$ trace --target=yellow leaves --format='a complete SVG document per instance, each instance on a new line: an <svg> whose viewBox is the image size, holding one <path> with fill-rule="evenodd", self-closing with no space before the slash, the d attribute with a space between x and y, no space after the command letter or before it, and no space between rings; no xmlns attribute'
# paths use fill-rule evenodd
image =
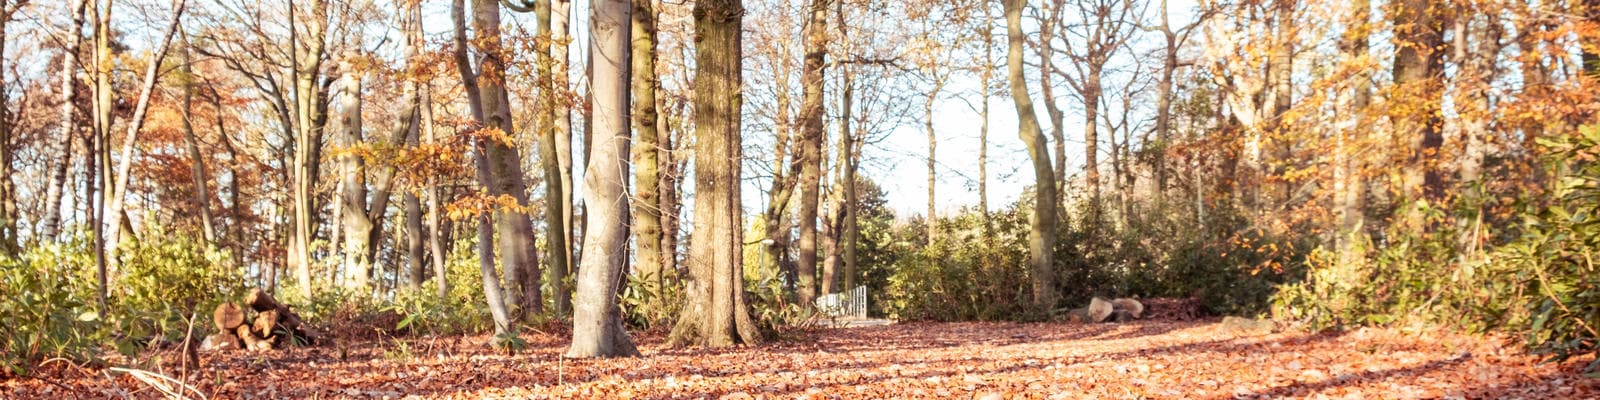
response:
<svg viewBox="0 0 1600 400"><path fill-rule="evenodd" d="M453 221L462 221L494 212L531 213L532 208L519 205L514 197L505 194L499 195L490 195L481 191L459 197L445 206L446 216Z"/></svg>

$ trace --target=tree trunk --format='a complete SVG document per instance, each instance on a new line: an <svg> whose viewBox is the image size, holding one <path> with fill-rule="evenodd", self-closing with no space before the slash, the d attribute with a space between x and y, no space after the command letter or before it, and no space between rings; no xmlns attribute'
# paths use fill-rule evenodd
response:
<svg viewBox="0 0 1600 400"><path fill-rule="evenodd" d="M635 177L635 197L633 204L635 242L637 247L637 263L636 272L641 279L654 284L654 291L663 288L662 243L662 224L660 164L661 159L656 90L658 83L656 71L656 22L657 14L652 5L653 0L632 0L631 29L632 71L632 93L633 97L632 122L638 138L634 149Z"/></svg>
<svg viewBox="0 0 1600 400"><path fill-rule="evenodd" d="M623 328L617 294L624 281L629 225L629 205L626 197L629 147L629 71L630 15L634 5L628 0L601 0L594 3L591 33L597 47L591 91L593 106L595 147L585 175L585 203L590 205L586 216L589 220L574 301L573 334L567 357L594 357L635 356L639 354Z"/></svg>
<svg viewBox="0 0 1600 400"><path fill-rule="evenodd" d="M529 204L522 172L520 156L507 139L515 137L505 85L505 55L501 45L500 30L501 16L498 2L494 0L473 0L473 30L476 36L474 44L480 48L478 89L484 118L478 121L484 127L498 130L501 135L483 140L489 167L488 180L483 182L491 196L509 196L518 207L525 209ZM513 321L543 312L539 289L539 278L531 250L533 246L532 227L527 214L518 210L496 209L495 214L495 227L498 249L508 289L504 296Z"/></svg>
<svg viewBox="0 0 1600 400"><path fill-rule="evenodd" d="M1027 0L1004 0L1004 7L1009 39L1008 68L1012 97L1016 106L1019 120L1019 134L1027 148L1032 162L1036 178L1035 191L1035 211L1031 217L1029 234L1032 293L1034 306L1043 309L1052 309L1056 300L1054 276L1054 248L1056 232L1056 218L1057 196L1052 168L1048 152L1045 148L1046 141L1040 130L1023 74L1023 55L1025 39L1021 24L1021 14ZM1086 114L1090 116L1088 134L1093 134L1094 118L1093 107L1088 107ZM1092 139L1086 147L1093 154ZM1097 176L1091 166L1091 181ZM1096 75L1090 75L1090 81L1098 80ZM1088 162L1093 165L1092 156Z"/></svg>
<svg viewBox="0 0 1600 400"><path fill-rule="evenodd" d="M926 160L926 165L928 174L927 178L926 233L928 243L933 243L938 237L938 221L936 205L936 179L937 175L936 162L937 137L933 121L934 117L934 104L938 97L938 93L943 89L945 82L944 77L938 77L934 86L926 95L924 103L924 128L926 132L928 144L928 154Z"/></svg>
<svg viewBox="0 0 1600 400"><path fill-rule="evenodd" d="M743 281L740 238L742 215L739 197L739 174L742 47L741 41L743 8L741 0L705 0L694 3L696 33L696 75L694 81L696 188L694 219L695 233L691 239L689 266L691 278L687 284L683 311L668 340L674 346L695 345L711 347L725 347L737 344L758 344L761 339L743 304Z"/></svg>
<svg viewBox="0 0 1600 400"><path fill-rule="evenodd" d="M978 33L983 39L983 55L980 76L980 93L982 100L980 115L978 167L978 181L979 211L981 215L985 237L990 239L992 230L992 221L989 213L988 198L988 176L987 172L989 123L990 113L990 97L994 66L993 58L992 9L990 3L985 2L982 7L984 12L983 27Z"/></svg>
<svg viewBox="0 0 1600 400"><path fill-rule="evenodd" d="M405 53L408 72L405 76L405 86L407 106L410 110L405 116L405 137L403 145L415 149L421 140L421 110L424 99L420 93L427 82L414 74L419 63L416 57L419 50L425 43L422 35L421 14L421 0L406 0L402 21L405 38ZM406 266L407 288L414 293L421 293L425 274L424 259L426 250L421 199L416 190L407 190L404 194L404 213L406 237ZM438 275L437 279L445 279L444 275Z"/></svg>
<svg viewBox="0 0 1600 400"><path fill-rule="evenodd" d="M441 194L436 177L431 175L427 177L425 192L427 205L426 218L428 232L427 241L428 251L434 275L436 293L441 300L449 295L450 289L446 249L445 242L446 232L443 228L440 214L442 205L440 199ZM418 90L419 104L419 120L422 140L429 145L436 145L438 141L434 129L434 120L432 112L431 81L420 83ZM420 21L420 10L414 11Z"/></svg>
<svg viewBox="0 0 1600 400"><path fill-rule="evenodd" d="M797 170L802 167L798 156L790 158L790 151L794 147L793 119L790 113L792 103L791 88L787 83L794 70L792 59L786 55L778 55L773 67L774 105L774 143L772 147L772 184L768 193L769 198L763 216L763 239L759 243L760 260L758 267L774 267L781 272L776 276L788 276L784 267L791 229L789 215L791 201L797 181ZM789 285L785 285L785 289L794 289Z"/></svg>
<svg viewBox="0 0 1600 400"><path fill-rule="evenodd" d="M68 172L71 168L74 143L80 140L76 107L78 102L76 73L80 65L79 57L82 44L82 29L84 14L88 0L76 0L70 10L72 23L62 32L68 39L68 43L64 51L60 73L62 100L60 111L62 150L61 162L51 177L50 191L47 195L47 211L42 224L42 234L46 240L54 240L59 236L61 219L63 212L62 200L66 195L67 187L76 185L68 183ZM4 51L0 51L1 58Z"/></svg>
<svg viewBox="0 0 1600 400"><path fill-rule="evenodd" d="M799 302L804 305L811 305L818 293L816 280L818 253L817 222L821 179L822 144L825 136L825 112L823 103L828 39L827 28L827 0L810 0L808 10L808 15L805 29L805 49L801 80L802 90L802 99L799 113L800 135L798 154L801 164L799 182L800 201L797 219L799 232L797 266Z"/></svg>
<svg viewBox="0 0 1600 400"><path fill-rule="evenodd" d="M486 298L494 323L496 338L502 338L514 334L513 318L506 302L500 281L500 275L495 266L494 231L491 210L479 209L474 211L477 222L477 251L479 255L479 267ZM452 4L452 17L454 28L453 54L458 73L461 77L469 108L475 120L484 121L485 111L478 75L473 69L467 41L465 17L465 0L455 0ZM474 147L475 174L486 193L493 182L486 141L481 136L470 140ZM482 0L475 0L475 6L483 6ZM490 3L496 14L498 5ZM480 122L480 130L489 128Z"/></svg>
<svg viewBox="0 0 1600 400"><path fill-rule="evenodd" d="M356 152L364 143L362 113L362 82L364 73L352 62L357 55L347 54L346 59L340 62L339 70L343 73L340 86L339 144L342 154L338 155L341 178L341 211L343 234L343 278L344 288L364 294L371 294L369 279L372 275L372 262L367 253L372 246L370 233L379 222L368 218L368 210L365 163Z"/></svg>
<svg viewBox="0 0 1600 400"><path fill-rule="evenodd" d="M159 46L154 49L144 74L139 96L134 104L134 111L127 125L127 130L119 154L117 167L112 176L114 180L110 188L109 204L105 211L111 218L108 227L110 231L105 244L108 245L106 259L113 267L117 261L117 250L123 231L126 215L123 207L130 180L132 160L138 139L138 134L142 127L157 82L159 69L168 51L171 40L180 27L181 18L186 4L185 0L173 0L173 13ZM111 127L109 114L111 93L101 93L102 97L108 100L104 110L107 114L103 120L104 136L108 139ZM103 28L109 29L111 6L108 2L102 16ZM96 89L111 90L110 82L105 82L105 87ZM105 71L105 78L110 79L110 71ZM104 38L109 42L109 31Z"/></svg>
<svg viewBox="0 0 1600 400"><path fill-rule="evenodd" d="M1441 23L1435 15L1437 4L1420 0L1401 0L1391 10L1396 32L1394 39L1396 48L1393 68L1394 84L1399 91L1397 101L1410 105L1411 112L1395 120L1397 139L1410 142L1398 148L1406 149L1406 165L1400 189L1403 198L1410 200L1437 200L1443 197L1443 183L1437 160L1443 141L1439 111L1442 91L1438 77L1441 73L1443 38Z"/></svg>
<svg viewBox="0 0 1600 400"><path fill-rule="evenodd" d="M302 294L309 298L315 293L310 270L310 244L314 240L316 204L315 183L319 177L323 129L326 121L326 101L319 86L322 65L325 55L328 1L314 0L311 5L312 11L311 21L302 29L293 28L299 22L294 15L298 7L290 6L292 62L294 88L293 92L295 116L294 120L293 193L293 227L288 248L287 263L296 270ZM299 38L301 29L305 31L306 39Z"/></svg>
<svg viewBox="0 0 1600 400"><path fill-rule="evenodd" d="M835 290L847 291L855 288L855 277L857 269L857 247L859 235L859 227L857 222L858 195L856 187L856 158L859 150L855 132L852 128L854 116L854 69L846 64L842 71L843 83L840 128L840 157L838 162L841 169L840 182L843 192L843 199L840 205L843 211L842 229L840 242L843 264L839 279L843 284ZM845 1L835 1L840 38L849 38L848 24L844 10ZM844 58L851 56L847 49Z"/></svg>
<svg viewBox="0 0 1600 400"><path fill-rule="evenodd" d="M1038 53L1040 58L1039 75L1041 95L1044 102L1051 127L1050 137L1053 141L1054 149L1054 178L1057 188L1065 188L1067 184L1066 175L1066 162L1064 124L1064 113L1059 107L1054 97L1052 79L1055 73L1053 64L1054 56L1054 49L1051 45L1062 17L1062 10L1065 6L1065 0L1049 0L1048 16L1041 21ZM1058 196L1062 207L1066 207L1064 200L1066 196Z"/></svg>
<svg viewBox="0 0 1600 400"><path fill-rule="evenodd" d="M8 41L6 29L18 9L28 2L24 0L14 4L8 0L0 0L0 257L8 257L18 252L17 222L18 216L16 200L16 187L13 181L14 170L13 166L14 160L12 116L9 99L10 93L5 86L9 81L5 76L5 48Z"/></svg>
<svg viewBox="0 0 1600 400"><path fill-rule="evenodd" d="M559 265L552 262L552 286L556 295L555 304L557 314L567 314L571 307L571 287L566 283L567 277L573 272L571 266L575 259L574 249L575 239L573 177L571 104L567 101L560 101L552 111L554 117L553 136L555 161L559 169L560 192L558 214L562 220L560 227L560 241L562 245L558 254L552 246L552 257L559 256L563 257ZM570 12L572 6L568 0L552 0L551 37L554 47L550 52L553 74L553 90L564 97L570 89L568 60ZM557 239L551 239L552 244Z"/></svg>
<svg viewBox="0 0 1600 400"><path fill-rule="evenodd" d="M196 75L192 71L191 47L184 33L182 54L183 58L180 66L182 73L182 126L187 149L191 162L192 187L194 204L200 224L201 235L207 246L216 245L213 217L210 208L210 193L204 156L201 151L193 122L193 100Z"/></svg>

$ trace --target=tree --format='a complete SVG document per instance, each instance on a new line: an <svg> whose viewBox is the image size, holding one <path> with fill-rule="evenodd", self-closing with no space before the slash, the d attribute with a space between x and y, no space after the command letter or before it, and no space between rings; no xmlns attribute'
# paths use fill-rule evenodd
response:
<svg viewBox="0 0 1600 400"><path fill-rule="evenodd" d="M1403 198L1415 200L1419 199L1436 200L1442 198L1444 189L1440 164L1436 159L1443 144L1440 109L1443 88L1439 78L1442 67L1444 36L1442 20L1434 14L1440 13L1439 5L1428 1L1398 0L1392 7L1391 16L1395 29L1394 41L1396 49L1393 64L1394 88L1397 100L1401 105L1395 119L1396 138L1405 141L1398 146L1407 167L1398 186Z"/></svg>
<svg viewBox="0 0 1600 400"><path fill-rule="evenodd" d="M1064 51L1073 62L1073 72L1067 81L1082 99L1084 115L1085 165L1085 183L1090 193L1090 225L1101 222L1101 176L1099 168L1099 124L1104 85L1103 81L1106 67L1116 53L1124 49L1127 42L1132 38L1138 24L1137 5L1136 0L1091 0L1077 4L1079 24L1069 25L1079 29L1063 29L1062 33L1074 36L1066 39L1066 43L1082 43L1082 46L1068 46Z"/></svg>
<svg viewBox="0 0 1600 400"><path fill-rule="evenodd" d="M629 63L632 5L629 0L602 0L594 3L592 33L597 48L591 90L594 120L594 146L585 175L585 202L588 206L585 216L588 220L574 301L572 344L567 353L567 357L635 356L639 354L623 329L618 299L627 260L629 217L627 195L628 158L631 135L629 131Z"/></svg>
<svg viewBox="0 0 1600 400"><path fill-rule="evenodd" d="M495 182L489 162L488 147L482 131L493 129L485 124L487 108L482 100L484 95L479 83L480 72L474 71L468 48L467 31L465 19L465 0L455 0L452 5L452 16L454 28L453 54L457 71L461 78L468 105L474 118L480 125L472 140L476 154L474 158L475 173L480 183L487 188ZM487 302L494 322L494 330L497 338L514 335L512 307L500 283L500 275L494 264L494 229L490 211L480 207L475 210L477 223L477 250L479 254L479 265ZM474 12L488 14L482 17L475 16L474 24L481 28L488 23L482 19L490 17L498 19L498 5L484 0L474 0ZM478 35L483 38L486 34L479 29ZM496 124L509 122L501 118ZM507 269L514 268L513 264L507 263ZM498 29L498 20L492 24ZM499 66L485 62L489 66Z"/></svg>
<svg viewBox="0 0 1600 400"><path fill-rule="evenodd" d="M808 14L805 26L804 59L801 78L802 96L799 113L800 133L797 155L800 163L799 189L800 201L797 219L799 234L798 244L797 267L799 300L803 304L812 304L818 289L816 282L818 251L817 229L818 205L821 194L820 187L822 176L822 144L825 134L823 101L828 39L827 26L827 7L829 0L810 0L807 9Z"/></svg>
<svg viewBox="0 0 1600 400"><path fill-rule="evenodd" d="M15 154L12 145L12 113L9 102L9 94L6 90L7 79L0 73L0 103L0 256L9 256L15 253L18 245L17 240L17 208L16 187L13 181L13 166ZM28 4L28 0L18 0L14 3L10 0L0 0L0 71L6 70L4 53L7 36L6 29L18 10Z"/></svg>
<svg viewBox="0 0 1600 400"><path fill-rule="evenodd" d="M108 285L107 264L115 265L126 215L123 206L129 186L132 160L138 139L138 134L142 128L159 75L158 73L168 51L170 42L179 29L186 4L186 0L174 0L172 4L172 14L160 44L152 50L143 77L140 93L138 97L121 146L117 167L111 176L111 187L105 190L108 195L101 216L110 215L109 236L101 243L97 244L103 252L98 261L101 289L101 306L103 310ZM110 26L112 11L111 1L101 5L96 3L96 60L98 68L95 80L96 108L96 129L101 143L103 166L109 166L110 160L109 144L112 126L112 82L110 42L111 38Z"/></svg>
<svg viewBox="0 0 1600 400"><path fill-rule="evenodd" d="M570 141L567 118L565 95L566 14L567 1L540 1L533 6L536 22L536 51L538 82L542 95L539 103L540 115L536 128L540 134L539 149L545 184L546 232L550 281L555 289L554 312L560 316L569 312L570 296L564 284L572 263L571 197ZM561 14L553 20L552 11Z"/></svg>
<svg viewBox="0 0 1600 400"><path fill-rule="evenodd" d="M1023 74L1023 55L1025 39L1021 24L1021 14L1027 0L1003 0L1008 35L1008 73L1012 98L1019 118L1019 136L1026 146L1031 159L1035 175L1034 200L1035 211L1030 218L1029 244L1030 248L1030 266L1033 303L1036 307L1045 308L1054 306L1056 299L1054 276L1054 250L1056 238L1056 222L1057 192L1049 154L1045 147L1046 142L1038 122Z"/></svg>
<svg viewBox="0 0 1600 400"><path fill-rule="evenodd" d="M635 172L635 198L633 202L634 232L637 249L637 275L661 288L664 284L662 216L661 201L661 135L659 130L656 92L659 85L656 69L657 18L658 14L652 4L653 0L632 0L631 26L632 92L634 101L632 111L633 127L637 136L637 145L633 147Z"/></svg>
<svg viewBox="0 0 1600 400"><path fill-rule="evenodd" d="M316 200L314 183L319 175L327 105L326 92L320 85L322 65L326 58L326 30L328 25L327 0L312 0L310 16L304 25L304 34L301 33L300 22L296 17L298 7L293 4L289 5L291 60L293 119L288 125L293 129L293 229L289 241L287 263L296 270L302 294L309 298L315 291L310 268L310 244L314 240Z"/></svg>
<svg viewBox="0 0 1600 400"><path fill-rule="evenodd" d="M695 180L694 223L695 231L691 239L688 263L690 278L686 284L685 304L668 341L675 346L696 345L715 347L759 343L761 338L746 308L741 262L741 207L739 199L740 128L743 7L741 0L707 0L695 2L694 16L696 31L696 76L694 80L695 157L696 165Z"/></svg>

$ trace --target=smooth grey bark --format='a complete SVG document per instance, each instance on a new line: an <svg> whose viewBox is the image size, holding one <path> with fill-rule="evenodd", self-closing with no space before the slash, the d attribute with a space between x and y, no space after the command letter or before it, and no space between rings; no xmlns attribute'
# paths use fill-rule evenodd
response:
<svg viewBox="0 0 1600 400"><path fill-rule="evenodd" d="M1030 218L1029 244L1030 248L1030 270L1033 301L1034 306L1044 309L1052 308L1057 300L1054 278L1054 247L1056 236L1056 219L1057 195L1050 157L1045 147L1046 141L1040 129L1023 73L1023 55L1025 39L1021 24L1021 12L1026 6L1026 0L1004 0L1005 15L1009 40L1008 61L1008 71L1012 97L1019 119L1019 135L1026 146L1035 172L1035 209Z"/></svg>
<svg viewBox="0 0 1600 400"><path fill-rule="evenodd" d="M566 357L598 357L635 356L639 354L623 328L618 296L624 278L629 230L629 203L627 193L628 161L631 136L629 128L629 67L632 5L629 0L598 0L593 4L591 33L596 46L591 87L594 147L585 174L584 195L588 220L575 294L572 341Z"/></svg>
<svg viewBox="0 0 1600 400"><path fill-rule="evenodd" d="M477 239L476 250L479 255L479 267L486 298L494 323L494 331L497 339L515 334L511 313L505 300L494 258L494 231L491 210L476 210L477 228ZM465 0L454 0L452 4L452 17L454 28L453 56L471 114L476 121L483 121L485 116L478 74L473 68L471 56L468 50L467 30L465 19ZM491 185L492 181L486 146L481 138L473 140L475 174L480 183L486 187ZM476 0L475 5L482 5L481 0Z"/></svg>
<svg viewBox="0 0 1600 400"><path fill-rule="evenodd" d="M559 143L565 131L562 125L567 112L565 102L559 100L567 89L563 81L558 87L556 72L565 73L565 57L552 54L552 42L565 35L565 14L560 22L553 22L551 1L541 1L534 6L537 35L536 43L538 83L542 92L538 128L541 139L538 144L546 189L544 194L546 217L549 279L554 289L554 312L559 315L569 315L571 298L565 284L573 260L569 210L571 200L570 189L571 181L570 168L563 169ZM565 54L566 43L555 47ZM552 23L560 27L560 32L553 32Z"/></svg>

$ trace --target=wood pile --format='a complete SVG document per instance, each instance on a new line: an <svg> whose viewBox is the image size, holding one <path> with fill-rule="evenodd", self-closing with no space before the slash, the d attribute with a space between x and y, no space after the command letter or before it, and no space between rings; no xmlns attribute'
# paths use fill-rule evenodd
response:
<svg viewBox="0 0 1600 400"><path fill-rule="evenodd" d="M1142 318L1145 313L1145 307L1140 301L1128 298L1119 298L1112 300L1106 300L1095 296L1087 306L1075 309L1057 311L1066 311L1066 320L1071 322L1088 323L1113 322L1124 322Z"/></svg>
<svg viewBox="0 0 1600 400"><path fill-rule="evenodd" d="M303 324L299 316L287 306L279 302L269 294L259 289L253 289L242 299L246 308L231 302L219 304L213 312L213 321L218 332L205 338L200 350L213 351L247 349L254 351L264 351L282 347L293 343L314 344L317 338L314 332Z"/></svg>

